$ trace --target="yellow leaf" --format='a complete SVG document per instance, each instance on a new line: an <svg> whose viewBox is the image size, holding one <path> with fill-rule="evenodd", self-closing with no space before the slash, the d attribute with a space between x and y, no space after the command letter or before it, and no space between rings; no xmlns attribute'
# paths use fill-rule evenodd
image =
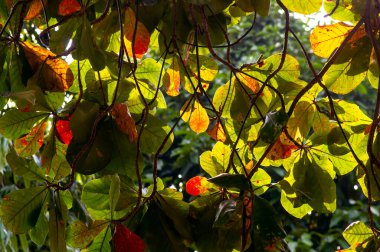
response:
<svg viewBox="0 0 380 252"><path fill-rule="evenodd" d="M32 128L32 129L27 135L21 138L15 140L14 145L16 151L19 156L24 157L29 157L36 153L41 147L43 143L45 128L46 128L46 124L47 123L43 122Z"/></svg>
<svg viewBox="0 0 380 252"><path fill-rule="evenodd" d="M169 96L177 96L179 95L179 91L181 79L180 72L180 64L179 60L181 60L177 57L175 56L173 57L173 61L172 63L165 73L163 77L163 80L164 88L166 92Z"/></svg>
<svg viewBox="0 0 380 252"><path fill-rule="evenodd" d="M42 89L48 91L65 91L70 88L73 83L74 78L72 72L67 63L63 60L59 58L55 58L56 55L48 50L33 44L26 42L21 43L21 44L28 62L34 72L38 71L39 79L39 83Z"/></svg>
<svg viewBox="0 0 380 252"><path fill-rule="evenodd" d="M310 36L310 41L313 51L316 55L324 58L328 58L334 50L340 46L343 41L352 30L354 26L350 26L342 22L330 25L320 26L316 27L312 32ZM350 43L356 41L366 35L364 28L360 28L349 41Z"/></svg>
<svg viewBox="0 0 380 252"><path fill-rule="evenodd" d="M237 73L237 79L235 80L235 84L239 84L239 82L250 89L253 93L257 93L259 91L260 87L258 81L253 78L250 77L245 74L241 73Z"/></svg>
<svg viewBox="0 0 380 252"><path fill-rule="evenodd" d="M199 133L205 132L207 130L209 123L209 118L205 109L199 102L200 101L196 100L190 117L190 127L194 132Z"/></svg>

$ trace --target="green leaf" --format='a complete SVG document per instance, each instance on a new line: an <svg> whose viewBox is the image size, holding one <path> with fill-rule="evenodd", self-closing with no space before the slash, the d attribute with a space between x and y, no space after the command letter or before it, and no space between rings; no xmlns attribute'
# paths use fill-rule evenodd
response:
<svg viewBox="0 0 380 252"><path fill-rule="evenodd" d="M7 154L6 159L14 174L17 175L23 176L31 180L35 179L36 180L45 180L45 175L43 170L39 167L37 165L32 159L25 159L17 155L13 148L11 148L10 152Z"/></svg>
<svg viewBox="0 0 380 252"><path fill-rule="evenodd" d="M286 234L281 221L281 218L272 205L266 200L258 196L254 196L253 202L253 206L252 213L253 211L252 219L253 223L259 231L261 236L266 237L277 237L279 236L283 238L287 235Z"/></svg>
<svg viewBox="0 0 380 252"><path fill-rule="evenodd" d="M241 217L243 213L243 205L241 200L233 199L223 200L219 205L215 216L215 220L213 226L215 228L222 228L226 229L230 228L235 225L241 221Z"/></svg>
<svg viewBox="0 0 380 252"><path fill-rule="evenodd" d="M11 139L16 139L30 131L34 124L45 118L49 116L49 114L45 112L22 112L17 109L11 109L4 114L0 119L0 133L5 137Z"/></svg>
<svg viewBox="0 0 380 252"><path fill-rule="evenodd" d="M218 72L218 66L215 60L207 56L203 55L199 55L199 61L200 79L205 82L210 82L214 80ZM197 58L196 54L190 54L187 63L187 65L194 76L198 79L198 67ZM197 82L193 84L197 85Z"/></svg>
<svg viewBox="0 0 380 252"><path fill-rule="evenodd" d="M149 59L145 59L139 64L135 73L137 79L142 79L147 80L156 87L157 87L158 83L160 80L160 74L162 69L162 65L158 62L152 58L147 58ZM160 87L162 84L161 82Z"/></svg>
<svg viewBox="0 0 380 252"><path fill-rule="evenodd" d="M112 216L115 209L119 199L120 195L120 179L118 175L116 174L111 177L110 189L109 190L110 206L111 214Z"/></svg>
<svg viewBox="0 0 380 252"><path fill-rule="evenodd" d="M310 205L306 203L298 204L295 206L294 202L297 200L295 192L290 188L290 189L285 190L283 185L284 183L282 185L281 197L280 201L283 208L290 214L295 217L300 219L313 210L313 209Z"/></svg>
<svg viewBox="0 0 380 252"><path fill-rule="evenodd" d="M328 89L333 92L339 94L347 94L353 90L365 79L368 68L371 49L370 44L367 37L353 43L346 45L343 50L333 64L323 76L323 81Z"/></svg>
<svg viewBox="0 0 380 252"><path fill-rule="evenodd" d="M271 180L271 176L263 169L259 168L258 169L253 175L251 179L252 186L254 191L255 195L260 195L264 193L268 189L268 185L270 185L272 178Z"/></svg>
<svg viewBox="0 0 380 252"><path fill-rule="evenodd" d="M319 11L322 5L322 0L282 0L283 3L289 10L303 14L311 14L315 12Z"/></svg>
<svg viewBox="0 0 380 252"><path fill-rule="evenodd" d="M67 251L66 246L66 242L65 229L67 218L67 208L65 204L60 197L59 192L50 191L49 214L49 232L50 250L53 252L63 252Z"/></svg>
<svg viewBox="0 0 380 252"><path fill-rule="evenodd" d="M268 113L266 116L265 121L259 133L261 137L262 140L267 143L272 143L276 141L280 135L283 129L289 118L285 111L281 109L281 110L273 112Z"/></svg>
<svg viewBox="0 0 380 252"><path fill-rule="evenodd" d="M369 240L374 238L374 235L371 229L365 225L365 224L360 221L357 221L352 223L344 230L343 235L344 238L351 246L354 245L367 243Z"/></svg>
<svg viewBox="0 0 380 252"><path fill-rule="evenodd" d="M149 115L142 134L141 137L141 150L145 153L157 153L160 147L163 143L163 141L170 131L170 127L165 124L161 121L155 117L151 115ZM163 154L169 149L173 142L175 134L171 133L167 141L162 149L161 149L159 154Z"/></svg>
<svg viewBox="0 0 380 252"><path fill-rule="evenodd" d="M59 26L59 30L57 32L53 29L51 29L50 33L49 46L50 50L56 54L62 54L66 49L69 42L72 37L73 33L77 30L80 24L81 20L77 17L73 17L64 22Z"/></svg>
<svg viewBox="0 0 380 252"><path fill-rule="evenodd" d="M86 58L88 58L94 70L95 71L99 71L105 68L105 57L103 53L104 52L100 50L96 44L91 26L86 16L83 16L83 21L80 40L79 41L77 50L80 50Z"/></svg>
<svg viewBox="0 0 380 252"><path fill-rule="evenodd" d="M228 168L231 150L230 147L218 141L214 146L212 150L212 153L211 151L207 151L203 153L200 157L200 164L203 170L208 173L211 177L217 176L219 174L224 172Z"/></svg>
<svg viewBox="0 0 380 252"><path fill-rule="evenodd" d="M111 252L111 249L110 242L112 238L111 233L111 228L112 227L108 226L102 230L94 239L90 246L88 247L87 251L90 252L99 252L97 251L106 252Z"/></svg>
<svg viewBox="0 0 380 252"><path fill-rule="evenodd" d="M47 196L47 189L43 186L39 186L26 189L21 189L10 193L3 197L3 201L0 206L0 217L7 229L11 231L15 234L25 233L30 229L36 225L38 218L46 200Z"/></svg>
<svg viewBox="0 0 380 252"><path fill-rule="evenodd" d="M233 174L223 173L209 179L207 180L210 182L222 187L229 188L236 188L242 190L247 190L249 189L249 185L247 179L244 175L240 174Z"/></svg>
<svg viewBox="0 0 380 252"><path fill-rule="evenodd" d="M51 164L51 168L54 173L54 181L57 181L71 174L71 167L67 161L67 160L62 158L58 155L56 153L53 158Z"/></svg>
<svg viewBox="0 0 380 252"><path fill-rule="evenodd" d="M354 22L352 23L359 21L363 13L364 16L364 14L365 4L360 0L346 0L342 1L339 1L339 4L332 14L331 17L336 20ZM324 8L327 13L331 13L333 9L334 9L336 5L336 1L329 1L325 0L324 3Z"/></svg>
<svg viewBox="0 0 380 252"><path fill-rule="evenodd" d="M246 12L251 12L255 11L262 16L267 16L269 12L270 4L270 0L239 0L237 1L236 2L236 6L237 6L242 10Z"/></svg>
<svg viewBox="0 0 380 252"><path fill-rule="evenodd" d="M44 244L49 230L48 227L48 220L45 215L44 212L45 211L42 211L38 219L36 224L33 228L29 230L28 234L29 234L31 240L38 245L41 246Z"/></svg>

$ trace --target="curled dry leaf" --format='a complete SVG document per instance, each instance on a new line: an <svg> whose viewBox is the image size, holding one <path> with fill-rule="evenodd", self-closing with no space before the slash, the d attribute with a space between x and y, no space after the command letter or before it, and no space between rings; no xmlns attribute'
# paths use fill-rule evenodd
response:
<svg viewBox="0 0 380 252"><path fill-rule="evenodd" d="M21 43L21 44L28 62L34 72L38 72L39 78L39 83L44 86L40 86L44 90L54 92L61 92L65 91L69 89L73 83L74 78L71 70L66 62L60 58L56 58L56 55L48 50L33 44L26 42Z"/></svg>
<svg viewBox="0 0 380 252"><path fill-rule="evenodd" d="M149 45L150 41L150 34L148 30L143 23L137 21L137 28L136 25L136 19L134 11L130 8L127 8L125 12L124 33L125 38L124 41L127 50L128 56L132 57L134 52L136 58L140 59L148 50ZM133 43L133 51L132 49L132 45ZM131 42L133 42L134 39L134 43ZM135 38L134 36L135 33Z"/></svg>
<svg viewBox="0 0 380 252"><path fill-rule="evenodd" d="M58 11L59 15L64 16L65 16L69 15L73 13L81 10L81 5L75 0L63 0L59 5L59 9Z"/></svg>
<svg viewBox="0 0 380 252"><path fill-rule="evenodd" d="M187 181L186 186L186 192L190 195L194 196L198 196L204 194L208 192L207 183L209 183L207 180L207 178L200 176L196 176Z"/></svg>
<svg viewBox="0 0 380 252"><path fill-rule="evenodd" d="M128 135L131 142L137 141L138 135L136 127L135 122L130 113L127 105L122 103L117 103L119 104L115 104L112 110L112 116L114 116L117 125L119 129L119 130Z"/></svg>
<svg viewBox="0 0 380 252"><path fill-rule="evenodd" d="M70 121L71 117L70 117L66 119L59 119L56 123L56 128L55 133L57 137L62 143L67 145L70 144L71 141L73 137L73 135L72 131L70 127Z"/></svg>
<svg viewBox="0 0 380 252"><path fill-rule="evenodd" d="M113 241L114 247L116 252L143 252L145 249L145 244L143 240L137 235L131 231L123 225L119 223L118 223L115 228L115 232L112 239Z"/></svg>

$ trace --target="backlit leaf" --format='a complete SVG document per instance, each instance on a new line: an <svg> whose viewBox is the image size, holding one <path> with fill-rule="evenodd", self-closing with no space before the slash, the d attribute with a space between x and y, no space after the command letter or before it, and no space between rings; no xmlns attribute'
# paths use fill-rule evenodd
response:
<svg viewBox="0 0 380 252"><path fill-rule="evenodd" d="M374 236L373 231L362 222L358 221L352 223L344 230L343 235L344 239L352 246L353 245L363 244L369 241L369 239L373 238Z"/></svg>
<svg viewBox="0 0 380 252"><path fill-rule="evenodd" d="M208 183L207 178L199 176L196 176L187 181L186 186L186 192L190 195L194 196L198 196L204 194L208 192L207 183Z"/></svg>
<svg viewBox="0 0 380 252"><path fill-rule="evenodd" d="M283 3L289 10L297 12L303 14L310 14L316 12L321 8L322 4L322 0L282 0Z"/></svg>
<svg viewBox="0 0 380 252"><path fill-rule="evenodd" d="M312 32L310 36L310 41L314 54L324 58L328 58L332 53L335 49L339 47L343 41L352 30L354 26L350 26L342 22L336 24L321 26L317 26ZM366 35L364 28L362 28L357 31L350 40L349 43L357 40Z"/></svg>
<svg viewBox="0 0 380 252"><path fill-rule="evenodd" d="M47 1L45 0L33 0L30 4L29 9L24 19L27 20L33 19L34 18L38 16L43 8L43 1L45 5Z"/></svg>
<svg viewBox="0 0 380 252"><path fill-rule="evenodd" d="M122 132L128 135L131 142L135 142L137 139L138 135L136 127L135 122L130 113L126 104L122 103L119 103L115 104L112 110L112 115L115 119L116 124L121 132Z"/></svg>
<svg viewBox="0 0 380 252"><path fill-rule="evenodd" d="M164 88L166 92L169 96L178 96L179 94L180 84L181 80L180 67L180 61L179 57L175 56L174 56L171 64L167 70L166 71L163 77L163 82Z"/></svg>
<svg viewBox="0 0 380 252"><path fill-rule="evenodd" d="M277 140L271 149L267 156L268 159L273 160L285 159L291 156L293 151L293 150L297 149L297 145L296 147L286 136L285 133L282 133Z"/></svg>
<svg viewBox="0 0 380 252"><path fill-rule="evenodd" d="M203 55L199 55L199 66L200 78L202 81L209 82L213 81L216 76L218 72L218 66L214 59L210 58L207 56ZM193 75L198 79L198 69L197 56L194 54L190 54L187 63Z"/></svg>
<svg viewBox="0 0 380 252"><path fill-rule="evenodd" d="M92 223L91 227L87 227L86 224L79 220L76 220L70 224L67 230L67 244L72 247L77 248L83 248L87 247L90 243L103 229L107 227L107 224L99 221L96 221Z"/></svg>
<svg viewBox="0 0 380 252"><path fill-rule="evenodd" d="M56 57L56 55L46 49L30 43L28 42L23 42L21 44L28 62L32 69L38 76L39 83L38 83L43 90L52 91L56 91L60 92L65 91L69 89L73 83L74 78L73 74L68 64L62 59Z"/></svg>
<svg viewBox="0 0 380 252"><path fill-rule="evenodd" d="M150 33L142 22L136 21L136 17L134 11L128 7L125 12L124 29L124 36L125 36L124 40L127 51L129 57L133 57L134 53L137 58L141 58L147 52L150 41ZM133 49L131 48L133 44Z"/></svg>
<svg viewBox="0 0 380 252"><path fill-rule="evenodd" d="M57 120L55 129L55 133L57 137L62 143L66 145L70 144L71 141L73 137L72 131L70 127L70 121L71 117L66 119L61 119Z"/></svg>
<svg viewBox="0 0 380 252"><path fill-rule="evenodd" d="M22 157L29 157L36 153L41 147L44 141L44 133L46 128L46 124L47 123L43 122L30 129L32 130L25 136L14 141L14 146L17 153Z"/></svg>
<svg viewBox="0 0 380 252"><path fill-rule="evenodd" d="M66 16L78 11L81 10L81 5L75 0L62 0L59 5L59 9L58 11L59 15L64 16Z"/></svg>
<svg viewBox="0 0 380 252"><path fill-rule="evenodd" d="M145 246L145 244L143 240L137 235L131 231L122 224L118 223L115 228L115 232L113 235L112 239L115 249L116 252L124 252L128 251L139 252L144 252Z"/></svg>
<svg viewBox="0 0 380 252"><path fill-rule="evenodd" d="M206 109L202 106L198 100L196 99L194 103L193 109L191 114L189 124L190 122L190 127L194 132L199 133L205 132L207 130L209 123L209 117L208 117Z"/></svg>
<svg viewBox="0 0 380 252"><path fill-rule="evenodd" d="M225 142L227 138L225 133L221 122L217 121L214 127L211 129L207 131L208 135L212 137L214 140L218 141Z"/></svg>

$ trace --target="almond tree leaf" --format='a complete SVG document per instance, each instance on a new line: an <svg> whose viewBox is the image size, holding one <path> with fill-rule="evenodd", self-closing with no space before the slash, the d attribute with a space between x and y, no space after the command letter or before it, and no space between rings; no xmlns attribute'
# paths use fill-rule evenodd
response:
<svg viewBox="0 0 380 252"><path fill-rule="evenodd" d="M16 109L11 109L5 113L0 119L0 133L5 137L9 139L14 139L18 138L23 135L29 133L34 124L43 119L48 117L50 113L42 112L22 112Z"/></svg>
<svg viewBox="0 0 380 252"><path fill-rule="evenodd" d="M289 10L303 14L311 14L318 11L321 8L323 0L282 0L283 3Z"/></svg>
<svg viewBox="0 0 380 252"><path fill-rule="evenodd" d="M141 150L145 153L156 153L161 145L162 145L163 141L170 131L170 127L165 124L157 118L149 114L146 124L144 126L144 130L141 137ZM171 133L164 147L159 154L165 153L169 149L173 142L175 134Z"/></svg>
<svg viewBox="0 0 380 252"><path fill-rule="evenodd" d="M142 22L138 21L136 25L136 19L134 11L128 7L125 12L124 29L124 40L127 51L128 56L133 58L133 51L135 54L136 58L141 58L148 50L149 45L150 41L150 34L148 30ZM132 50L132 45L133 44L134 48ZM131 42L134 40L134 44ZM136 33L134 31L136 28ZM134 34L136 34L135 39Z"/></svg>
<svg viewBox="0 0 380 252"><path fill-rule="evenodd" d="M174 56L173 59L172 63L166 71L163 77L163 82L164 88L166 92L169 96L178 96L179 94L180 84L181 80L180 65L180 60L178 56Z"/></svg>
<svg viewBox="0 0 380 252"><path fill-rule="evenodd" d="M129 251L140 252L144 252L145 246L145 244L143 240L137 235L124 226L124 225L120 223L118 224L117 224L115 228L115 232L112 238L113 243L115 248L115 252L122 252Z"/></svg>
<svg viewBox="0 0 380 252"><path fill-rule="evenodd" d="M55 134L57 137L63 144L68 145L69 145L73 137L73 135L72 131L70 127L70 121L71 117L66 119L58 119L55 125Z"/></svg>
<svg viewBox="0 0 380 252"><path fill-rule="evenodd" d="M74 13L81 10L81 5L75 0L62 0L59 5L58 14L62 16L66 16Z"/></svg>
<svg viewBox="0 0 380 252"><path fill-rule="evenodd" d="M112 112L112 115L115 119L116 124L121 132L128 135L130 140L130 142L135 142L137 139L138 135L134 119L132 117L128 109L128 106L124 103L116 103L112 109L111 114Z"/></svg>
<svg viewBox="0 0 380 252"><path fill-rule="evenodd" d="M24 233L36 225L39 216L45 202L47 198L47 191L45 186L41 186L24 189L21 189L10 193L4 196L1 204L0 205L0 217L6 228L13 232L15 234L19 234Z"/></svg>
<svg viewBox="0 0 380 252"><path fill-rule="evenodd" d="M71 167L67 161L67 160L62 158L58 155L56 153L53 158L51 164L51 169L54 173L54 181L57 181L67 176L71 173Z"/></svg>
<svg viewBox="0 0 380 252"><path fill-rule="evenodd" d="M376 56L374 49L372 49L370 60L369 68L367 73L368 79L370 83L373 88L378 89L379 83L379 65L377 61Z"/></svg>
<svg viewBox="0 0 380 252"><path fill-rule="evenodd" d="M243 84L244 86L248 88L251 92L256 93L259 91L260 87L258 81L251 77L243 73L237 73L236 76L235 82Z"/></svg>
<svg viewBox="0 0 380 252"><path fill-rule="evenodd" d="M323 77L323 81L327 87L333 92L339 94L346 94L350 92L356 88L365 78L368 68L370 56L371 49L370 44L367 38L363 38L353 43L347 44L332 66L328 70Z"/></svg>
<svg viewBox="0 0 380 252"><path fill-rule="evenodd" d="M344 239L348 242L348 244L352 246L352 245L363 244L367 242L374 237L372 230L363 223L361 221L357 221L352 223L344 230L343 235Z"/></svg>
<svg viewBox="0 0 380 252"><path fill-rule="evenodd" d="M45 215L44 211L42 211L38 219L36 224L33 228L29 230L28 234L29 234L31 240L38 245L41 246L44 244L49 230L48 229L48 220Z"/></svg>
<svg viewBox="0 0 380 252"><path fill-rule="evenodd" d="M63 59L57 58L55 54L54 54L48 50L28 42L22 42L21 45L24 51L27 60L33 71L38 75L38 79L43 90L52 91L52 92L56 91L60 92L65 91L69 89L73 83L74 79L73 74L68 64Z"/></svg>
<svg viewBox="0 0 380 252"><path fill-rule="evenodd" d="M221 122L217 121L214 127L211 129L207 131L208 135L213 138L213 139L217 141L224 142L226 141L227 137L225 133Z"/></svg>
<svg viewBox="0 0 380 252"><path fill-rule="evenodd" d="M201 133L206 131L209 125L209 118L206 109L201 105L197 99L196 99L194 103L193 109L191 114L190 117L189 124L190 122L190 127L193 131L197 133Z"/></svg>
<svg viewBox="0 0 380 252"><path fill-rule="evenodd" d="M276 141L280 135L289 118L285 111L282 108L281 110L268 113L266 116L265 121L259 132L260 135L262 140L267 143L272 143Z"/></svg>
<svg viewBox="0 0 380 252"><path fill-rule="evenodd" d="M72 247L77 248L84 248L88 246L93 240L104 228L108 227L107 223L101 222L102 221L97 221L93 222L91 228L87 227L86 224L79 220L75 220L77 221L72 222L69 226L66 233L67 244Z"/></svg>
<svg viewBox="0 0 380 252"><path fill-rule="evenodd" d="M349 0L339 1L339 5L336 9L336 1L330 0L325 0L324 3L324 8L326 12L327 13L331 13L334 9L334 11L331 16L333 19L343 21L348 21L354 23L358 21L359 21L362 16L362 14L364 15L365 4L360 0Z"/></svg>
<svg viewBox="0 0 380 252"><path fill-rule="evenodd" d="M271 178L270 176L264 169L258 168L258 169L253 175L251 179L252 186L254 191L255 195L260 195L267 191L268 187L268 184L269 186L271 182Z"/></svg>
<svg viewBox="0 0 380 252"><path fill-rule="evenodd" d="M45 176L44 172L34 161L34 160L25 159L21 157L18 156L16 152L12 147L6 156L6 159L14 174L16 175L23 176L31 180L45 180Z"/></svg>
<svg viewBox="0 0 380 252"><path fill-rule="evenodd" d="M51 252L63 252L67 251L66 246L66 238L65 229L67 218L68 218L67 213L67 208L64 202L60 199L59 190L57 193L50 190L49 213L49 234L50 248Z"/></svg>
<svg viewBox="0 0 380 252"><path fill-rule="evenodd" d="M335 49L339 47L343 41L352 30L353 26L348 25L342 22L334 24L322 26L318 26L314 28L310 36L310 41L313 51L316 55L324 58L328 58L335 50ZM354 42L367 35L366 34L363 26L356 32L349 41L349 43Z"/></svg>
<svg viewBox="0 0 380 252"><path fill-rule="evenodd" d="M244 175L240 174L234 174L222 173L218 175L207 180L210 182L218 186L228 188L234 188L242 190L247 190L249 189L249 185L247 179Z"/></svg>
<svg viewBox="0 0 380 252"><path fill-rule="evenodd" d="M34 0L30 3L29 8L29 9L25 17L23 18L26 20L30 20L38 16L43 8L43 3L46 5L47 0L43 0L43 2L42 4L42 0Z"/></svg>
<svg viewBox="0 0 380 252"><path fill-rule="evenodd" d="M207 183L207 178L200 176L199 176L192 177L192 178L186 182L186 191L189 195L194 196L198 196L206 193L208 190L206 183Z"/></svg>
<svg viewBox="0 0 380 252"><path fill-rule="evenodd" d="M96 252L100 251L105 252L111 252L111 249L110 242L112 238L111 233L111 228L112 227L108 226L102 230L94 239L90 246L87 248L87 252Z"/></svg>
<svg viewBox="0 0 380 252"><path fill-rule="evenodd" d="M42 122L37 125L31 129L31 131L25 136L14 141L14 147L18 155L22 157L29 157L36 153L41 147L44 141L44 134L46 127L46 122Z"/></svg>
<svg viewBox="0 0 380 252"><path fill-rule="evenodd" d="M215 60L205 55L199 55L199 61L200 79L205 82L210 82L214 80L218 72L218 66ZM188 58L187 65L190 69L195 78L198 79L198 72L197 55L195 54L190 54Z"/></svg>
<svg viewBox="0 0 380 252"><path fill-rule="evenodd" d="M182 119L184 122L188 122L190 118L192 109L192 106L188 103L191 103L193 100L191 96L190 98L186 100L186 101L180 110L180 114L182 115Z"/></svg>

